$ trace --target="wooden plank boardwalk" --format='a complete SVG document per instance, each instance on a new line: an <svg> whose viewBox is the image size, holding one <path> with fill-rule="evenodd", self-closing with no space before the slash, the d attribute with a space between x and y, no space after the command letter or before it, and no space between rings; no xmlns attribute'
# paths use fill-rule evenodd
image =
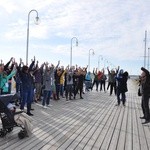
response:
<svg viewBox="0 0 150 150"><path fill-rule="evenodd" d="M128 86L129 90L126 95L127 102L125 108L123 105L119 106L115 106L117 101L115 95L109 96L109 92L97 92L94 90L85 94L84 95L84 99L80 99L72 100L68 102L64 99L57 101L51 101L52 106L46 109L42 109L41 104L32 104L35 110L33 111L34 115L33 117L34 121L34 128L32 136L20 140L17 135L20 129L16 127L12 132L7 134L5 138L0 138L0 150L62 150L116 150L150 150L150 123L146 125L141 125L142 121L139 117L143 115L141 108L141 97L137 97L137 89L135 85L131 79L128 82Z"/></svg>

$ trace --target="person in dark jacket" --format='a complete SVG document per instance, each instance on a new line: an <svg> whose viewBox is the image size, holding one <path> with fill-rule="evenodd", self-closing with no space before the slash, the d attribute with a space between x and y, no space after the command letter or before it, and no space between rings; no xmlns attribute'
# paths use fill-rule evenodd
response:
<svg viewBox="0 0 150 150"><path fill-rule="evenodd" d="M144 119L146 119L144 120L146 121L141 124L145 124L150 122L150 113L149 106L150 90L150 72L146 69L143 67L141 67L142 72L141 75L141 79L142 93L141 91L142 97L142 104L141 102L142 109L144 116L139 118Z"/></svg>
<svg viewBox="0 0 150 150"><path fill-rule="evenodd" d="M30 73L31 73L33 67L35 62L35 58L34 60L31 64L30 67L26 66L23 66L22 69L22 71L20 67L17 68L22 84L22 95L23 97L21 103L20 109L23 110L24 110L24 107L27 102L27 113L29 116L33 116L34 115L30 112L31 110L31 104L33 100L33 79Z"/></svg>
<svg viewBox="0 0 150 150"><path fill-rule="evenodd" d="M80 93L80 99L83 99L82 95L83 91L83 85L85 77L85 75L86 73L81 69L80 68L76 74L77 82L77 87L75 92L74 99L76 98L76 94L78 93L78 89Z"/></svg>
<svg viewBox="0 0 150 150"><path fill-rule="evenodd" d="M97 69L96 67L96 71L94 67L93 72L94 78L92 86L92 91L94 86L96 83L96 91L98 91L98 85L99 83L98 79Z"/></svg>
<svg viewBox="0 0 150 150"><path fill-rule="evenodd" d="M105 74L104 68L103 67L102 74L103 72L102 77L100 81L100 90L101 92L103 88L104 92L105 92L106 78L107 80L107 78Z"/></svg>
<svg viewBox="0 0 150 150"><path fill-rule="evenodd" d="M118 104L116 105L120 105L121 99L122 101L123 105L125 106L126 99L126 95L124 94L128 91L127 87L128 73L129 72L123 72L122 68L116 78L117 82L117 100ZM121 98L120 97L121 95Z"/></svg>

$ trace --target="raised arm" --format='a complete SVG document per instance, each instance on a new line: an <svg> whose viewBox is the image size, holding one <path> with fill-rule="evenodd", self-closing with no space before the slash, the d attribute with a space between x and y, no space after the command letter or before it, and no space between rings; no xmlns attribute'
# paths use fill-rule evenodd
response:
<svg viewBox="0 0 150 150"><path fill-rule="evenodd" d="M35 55L34 58L31 63L29 67L29 71L32 71L33 68L35 63Z"/></svg>

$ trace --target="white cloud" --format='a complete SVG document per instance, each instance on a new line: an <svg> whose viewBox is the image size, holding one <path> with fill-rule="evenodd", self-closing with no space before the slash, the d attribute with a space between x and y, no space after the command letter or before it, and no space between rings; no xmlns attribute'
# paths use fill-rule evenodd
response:
<svg viewBox="0 0 150 150"><path fill-rule="evenodd" d="M8 0L6 1L0 1L0 15L3 19L4 23L0 25L1 29L1 37L5 44L5 39L13 42L16 44L18 40L20 44L21 43L26 43L27 21L27 16L30 10L35 9L38 11L41 22L37 27L33 21L36 14L31 14L30 19L30 49L34 48L37 49L43 49L43 51L39 56L44 57L44 52L47 55L52 55L56 60L56 55L60 55L69 61L70 45L70 41L72 37L76 36L79 41L79 47L73 47L73 55L76 59L81 58L87 60L88 55L88 51L91 47L95 52L94 60L95 58L95 65L97 65L97 59L98 55L103 55L107 59L114 64L119 62L122 66L125 60L127 62L133 60L133 64L137 58L143 56L144 46L144 42L143 42L145 30L148 30L148 37L150 34L150 25L149 27L150 17L149 10L150 2L140 0L136 2L136 4L134 0L128 0L124 1L114 0L113 2L110 0L101 1L93 0L75 0L77 1L69 0L64 0L60 1L52 0L27 0L24 2L17 0L12 1ZM17 45L11 44L12 49L16 49ZM148 41L148 47L150 47L149 39ZM5 45L3 47L5 50ZM94 67L94 61L93 64Z"/></svg>
<svg viewBox="0 0 150 150"><path fill-rule="evenodd" d="M16 10L17 8L17 7L13 2L9 0L5 0L4 2L4 0L0 0L0 7L2 7L7 13L12 14L12 12Z"/></svg>

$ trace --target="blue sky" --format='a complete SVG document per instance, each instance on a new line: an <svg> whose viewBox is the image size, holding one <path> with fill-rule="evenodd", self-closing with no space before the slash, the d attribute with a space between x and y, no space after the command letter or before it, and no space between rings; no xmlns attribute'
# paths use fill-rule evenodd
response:
<svg viewBox="0 0 150 150"><path fill-rule="evenodd" d="M75 38L72 42L72 64L83 67L88 65L89 52L90 48L94 50L95 55L90 54L90 69L98 67L98 61L100 61L100 68L104 67L104 61L106 66L113 68L119 66L123 69L129 72L129 74L137 74L135 75L141 74L140 67L144 65L144 61L143 57L144 53L144 41L145 31L146 29L148 38L147 43L147 48L150 47L149 39L150 33L150 14L149 12L150 0L104 0L50 0L25 0L27 1L19 0L0 0L0 16L1 20L0 29L0 48L1 58L6 63L11 57L15 57L17 62L21 57L25 63L26 59L26 50L27 28L28 13L33 9L38 11L40 19L40 24L35 26L34 21L36 15L34 11L30 15L29 53L29 62L35 56L39 63L47 62L57 64L59 59L61 63L60 66L67 66L70 62L71 39L75 36L78 40L78 46L76 47ZM100 55L102 55L103 59L101 59Z"/></svg>

